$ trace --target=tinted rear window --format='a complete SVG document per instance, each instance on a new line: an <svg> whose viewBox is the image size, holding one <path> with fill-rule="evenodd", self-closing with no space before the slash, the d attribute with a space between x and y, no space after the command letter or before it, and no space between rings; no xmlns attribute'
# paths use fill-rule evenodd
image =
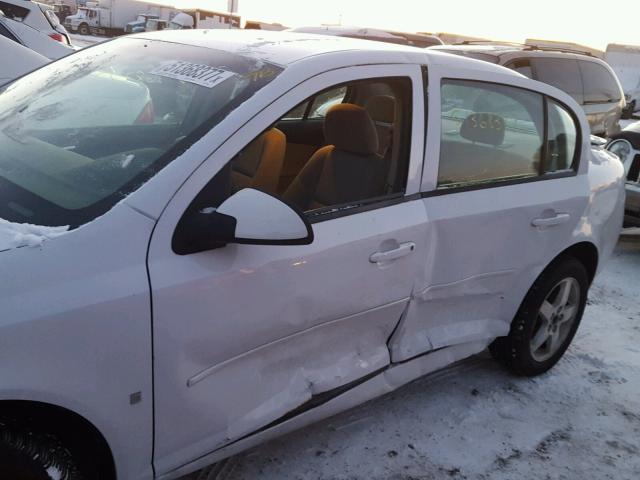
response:
<svg viewBox="0 0 640 480"><path fill-rule="evenodd" d="M6 17L14 20L23 21L27 17L30 12L28 8L26 8L15 5L5 2L0 1L0 10Z"/></svg>
<svg viewBox="0 0 640 480"><path fill-rule="evenodd" d="M560 58L534 58L532 62L536 79L560 89L572 96L581 105L584 101L582 80L577 60L568 58L564 59Z"/></svg>
<svg viewBox="0 0 640 480"><path fill-rule="evenodd" d="M603 66L595 62L583 61L578 61L580 68L584 85L584 102L618 102L621 97L621 93L617 83L611 73Z"/></svg>

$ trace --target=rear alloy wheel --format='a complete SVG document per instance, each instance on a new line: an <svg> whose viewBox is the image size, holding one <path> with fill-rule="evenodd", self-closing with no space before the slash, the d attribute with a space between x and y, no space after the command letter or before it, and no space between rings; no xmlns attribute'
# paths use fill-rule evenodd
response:
<svg viewBox="0 0 640 480"><path fill-rule="evenodd" d="M584 265L572 257L562 257L541 274L527 294L512 323L509 335L495 340L490 346L491 354L514 372L523 375L532 376L540 374L551 368L562 356L568 347L579 325L586 303L589 281Z"/></svg>
<svg viewBox="0 0 640 480"><path fill-rule="evenodd" d="M11 480L80 480L84 478L78 473L78 469L70 452L54 436L31 433L16 433L3 430L0 424L0 478Z"/></svg>

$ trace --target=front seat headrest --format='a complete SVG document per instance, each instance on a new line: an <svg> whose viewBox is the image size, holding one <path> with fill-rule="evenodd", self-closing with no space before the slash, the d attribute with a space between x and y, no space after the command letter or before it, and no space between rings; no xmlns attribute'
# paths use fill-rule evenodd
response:
<svg viewBox="0 0 640 480"><path fill-rule="evenodd" d="M394 97L389 95L377 95L370 98L364 106L374 122L381 122L389 124L393 124L395 121L395 114L396 102Z"/></svg>
<svg viewBox="0 0 640 480"><path fill-rule="evenodd" d="M371 118L365 109L359 106L352 104L344 103L332 106L327 113L324 123L324 129L325 139L327 143L332 145L337 149L361 155L375 154L378 150L378 135L374 124Z"/></svg>

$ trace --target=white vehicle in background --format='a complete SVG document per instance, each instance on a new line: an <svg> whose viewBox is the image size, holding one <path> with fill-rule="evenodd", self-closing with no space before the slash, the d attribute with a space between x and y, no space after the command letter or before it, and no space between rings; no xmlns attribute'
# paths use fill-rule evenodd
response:
<svg viewBox="0 0 640 480"><path fill-rule="evenodd" d="M0 86L37 68L49 62L49 59L27 48L12 40L0 35ZM2 27L0 23L0 32Z"/></svg>
<svg viewBox="0 0 640 480"><path fill-rule="evenodd" d="M60 23L51 6L28 0L0 0L0 35L4 36L25 46L50 59L58 59L76 51L71 45L67 31Z"/></svg>
<svg viewBox="0 0 640 480"><path fill-rule="evenodd" d="M578 329L592 280L615 248L624 214L624 167L616 156L589 144L589 126L580 105L564 92L500 66L428 50L376 42L286 32L163 31L116 38L40 68L0 89L0 453L2 477L7 479L142 480L176 478L265 441L387 393L423 375L486 349L513 372L533 377L558 363ZM117 99L120 111L95 111Z"/></svg>
<svg viewBox="0 0 640 480"><path fill-rule="evenodd" d="M123 34L128 24L138 17L141 8L145 8L143 4L136 0L99 0L94 2L87 2L85 6L79 7L77 13L66 18L64 23L66 28L71 31L85 35L90 34L111 36Z"/></svg>
<svg viewBox="0 0 640 480"><path fill-rule="evenodd" d="M616 74L622 86L624 92L627 98L627 116L631 115L635 112L640 110L640 46L636 46L616 44L608 44L604 58Z"/></svg>
<svg viewBox="0 0 640 480"><path fill-rule="evenodd" d="M168 29L176 30L183 29L240 29L241 17L231 13L225 13L209 11L201 9L194 9L192 10L183 10L175 15L169 22Z"/></svg>

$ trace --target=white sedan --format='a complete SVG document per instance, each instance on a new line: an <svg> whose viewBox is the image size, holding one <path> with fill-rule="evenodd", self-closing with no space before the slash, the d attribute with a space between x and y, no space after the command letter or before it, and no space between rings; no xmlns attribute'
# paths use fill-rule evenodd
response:
<svg viewBox="0 0 640 480"><path fill-rule="evenodd" d="M269 439L356 405L488 347L496 358L518 375L538 375L560 360L578 328L591 282L613 250L623 221L625 172L617 157L589 144L589 127L579 105L562 91L488 63L413 48L343 38L269 32L192 30L138 34L101 44L52 63L0 89L0 455L7 478L173 479ZM118 96L122 112L95 109Z"/></svg>

